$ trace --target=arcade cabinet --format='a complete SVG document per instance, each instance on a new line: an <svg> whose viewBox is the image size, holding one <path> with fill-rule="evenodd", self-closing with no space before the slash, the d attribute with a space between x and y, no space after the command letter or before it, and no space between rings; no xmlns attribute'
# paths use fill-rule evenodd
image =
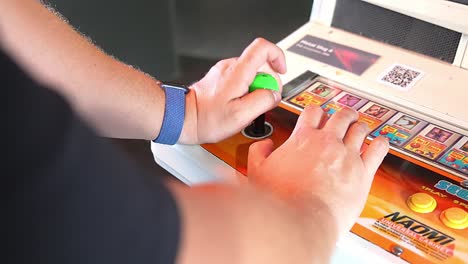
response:
<svg viewBox="0 0 468 264"><path fill-rule="evenodd" d="M270 137L277 147L288 138L301 111L308 105L319 105L330 115L347 107L358 110L361 121L367 123L372 130L366 141L383 134L390 140L391 150L376 174L366 205L351 231L337 243L332 263L468 263L468 4L461 1L432 0L393 1L373 0L315 0L309 21L277 44L285 51L288 68L287 74L281 76L284 86L280 106L265 114L265 120L260 123L260 133L251 133L251 127L219 143L196 146L177 145L173 146L151 144L156 162L186 184L192 185L216 181L230 181L242 184L246 179L247 152L250 144L264 137Z"/></svg>

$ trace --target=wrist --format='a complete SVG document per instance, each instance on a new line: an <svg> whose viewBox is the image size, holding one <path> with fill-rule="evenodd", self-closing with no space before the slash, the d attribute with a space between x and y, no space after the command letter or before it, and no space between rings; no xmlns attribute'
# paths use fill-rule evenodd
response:
<svg viewBox="0 0 468 264"><path fill-rule="evenodd" d="M269 182L259 181L257 176L255 181L251 182L258 190L269 194L289 208L291 213L295 218L303 240L308 250L313 247L315 252L322 252L313 258L315 263L328 263L340 234L340 226L329 205L323 198L304 189L304 185L288 184L284 181L276 182L270 177L264 179ZM284 187L289 185L289 189Z"/></svg>
<svg viewBox="0 0 468 264"><path fill-rule="evenodd" d="M299 213L302 223L304 238L307 243L308 248L314 248L314 252L322 252L314 256L314 263L329 263L336 246L336 243L339 238L339 227L337 221L327 203L323 202L320 197L313 195L311 198L292 201L289 203L294 203L294 207Z"/></svg>
<svg viewBox="0 0 468 264"><path fill-rule="evenodd" d="M164 90L165 97L164 102L164 113L159 132L158 136L152 142L171 145L178 143L182 132L185 120L186 108L186 100L187 95L191 90L185 86L179 84L173 83L159 83L160 87Z"/></svg>
<svg viewBox="0 0 468 264"><path fill-rule="evenodd" d="M295 196L291 194L287 196L282 195L260 188L256 186L257 193L263 193L270 197L273 204L269 206L275 208L279 208L282 216L288 218L292 225L289 236L293 237L297 236L300 242L296 245L303 248L301 250L307 254L314 253L306 258L313 263L329 263L338 239L338 227L335 219L328 205L318 196L298 190Z"/></svg>
<svg viewBox="0 0 468 264"><path fill-rule="evenodd" d="M186 100L185 117L183 126L179 140L179 143L184 144L196 144L200 143L198 139L198 130L197 123L198 125L197 102L196 93L194 89L190 88L190 90L187 94L185 100Z"/></svg>

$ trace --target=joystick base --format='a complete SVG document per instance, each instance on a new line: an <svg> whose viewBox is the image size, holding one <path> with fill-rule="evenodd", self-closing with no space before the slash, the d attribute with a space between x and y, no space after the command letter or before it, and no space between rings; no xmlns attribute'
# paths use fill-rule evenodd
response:
<svg viewBox="0 0 468 264"><path fill-rule="evenodd" d="M250 125L244 129L242 131L242 135L243 135L248 138L257 140L266 138L272 135L273 131L273 127L270 123L266 122L265 121L263 131L258 131L255 126L254 124Z"/></svg>

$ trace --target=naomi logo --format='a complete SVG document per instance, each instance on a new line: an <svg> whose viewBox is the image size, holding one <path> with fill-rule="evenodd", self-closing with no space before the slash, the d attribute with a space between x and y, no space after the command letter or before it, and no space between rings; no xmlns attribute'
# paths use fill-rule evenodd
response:
<svg viewBox="0 0 468 264"><path fill-rule="evenodd" d="M428 240L424 242L429 242L436 243L440 245L446 245L456 240L454 238L445 234L422 223L408 216L404 215L400 215L400 212L395 212L386 216L382 217L387 220L402 226L408 230L413 232L418 235L427 239Z"/></svg>

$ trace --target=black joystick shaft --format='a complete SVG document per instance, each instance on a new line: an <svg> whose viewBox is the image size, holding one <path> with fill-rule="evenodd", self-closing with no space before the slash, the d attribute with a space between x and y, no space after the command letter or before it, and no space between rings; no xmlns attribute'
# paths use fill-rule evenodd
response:
<svg viewBox="0 0 468 264"><path fill-rule="evenodd" d="M250 138L257 139L261 139L267 137L272 133L273 130L272 125L265 121L265 114L263 114L258 117L247 127L243 130L243 134L248 137Z"/></svg>
<svg viewBox="0 0 468 264"><path fill-rule="evenodd" d="M253 134L258 135L264 135L266 134L265 123L265 114L262 114L254 120L252 125L252 130Z"/></svg>
<svg viewBox="0 0 468 264"><path fill-rule="evenodd" d="M258 117L247 127L243 131L244 135L250 138L258 139L263 138L268 136L272 134L273 129L271 125L265 121L265 114L263 114ZM279 87L278 83L275 78L271 75L266 73L257 73L255 78L249 87L249 93L261 89L265 89L274 91L279 93Z"/></svg>

